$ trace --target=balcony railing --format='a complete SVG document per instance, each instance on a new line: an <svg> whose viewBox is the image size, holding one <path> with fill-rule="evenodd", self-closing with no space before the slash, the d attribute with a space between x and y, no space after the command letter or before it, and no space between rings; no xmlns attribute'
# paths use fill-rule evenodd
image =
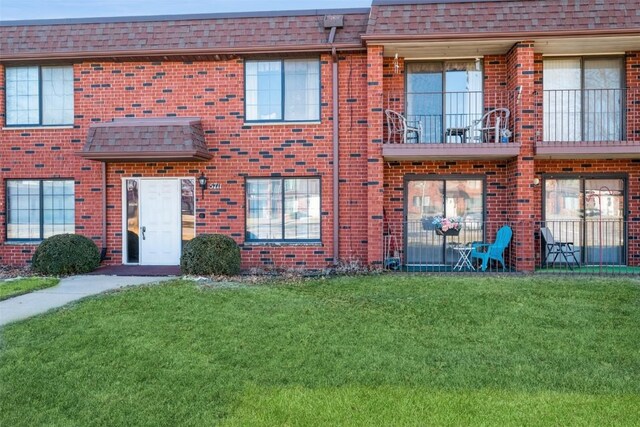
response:
<svg viewBox="0 0 640 427"><path fill-rule="evenodd" d="M514 126L518 123L515 119L518 93L514 91L494 91L490 92L387 92L384 108L392 110L401 114L407 119L408 126L419 129L419 132L410 133L405 141L401 135L391 134L385 122L385 142L393 144L404 143L437 144L484 143L511 143L516 142L518 133ZM495 133L483 128L496 126L495 119L490 119L489 126L481 122L486 113L497 109L504 109L508 110L507 122L498 125L509 132Z"/></svg>
<svg viewBox="0 0 640 427"><path fill-rule="evenodd" d="M605 145L614 145L624 141L640 142L640 135L636 131L640 125L640 91L636 89L584 89L580 90L564 89L562 90L546 90L534 94L538 108L537 138L541 143L564 144L583 143Z"/></svg>
<svg viewBox="0 0 640 427"><path fill-rule="evenodd" d="M620 219L600 218L601 213L595 210L586 212L584 219L568 220L551 220L539 223L535 230L536 240L539 244L536 269L537 272L585 273L630 274L640 274L640 222Z"/></svg>
<svg viewBox="0 0 640 427"><path fill-rule="evenodd" d="M599 211L585 212L585 218L572 220L558 220L521 222L503 221L480 221L471 216L464 219L462 228L457 234L441 235L431 223L431 218L386 224L384 240L384 264L386 269L422 272L482 273L487 272L501 273L523 271L520 267L523 258L534 258L527 271L535 267L535 273L640 275L640 221L601 218ZM512 237L503 252L498 251L494 254L501 254L504 264L494 256L487 260L486 269L482 270L482 258L477 256L476 251L486 250L487 245L495 244L497 232L505 225L511 227Z"/></svg>
<svg viewBox="0 0 640 427"><path fill-rule="evenodd" d="M513 244L514 238L518 230L518 225L509 222L501 221L490 222L486 221L478 221L470 216L464 219L463 225L457 234L446 233L442 234L433 226L431 218L403 222L399 228L390 223L385 238L385 264L387 268L411 271L438 272L506 272L515 271L515 254ZM509 243L503 251L496 251L495 255L500 255L504 261L504 265L494 257L487 260L486 269L482 271L482 259L475 256L477 251L486 251L487 247L481 245L495 243L497 230L506 225L510 226L513 236Z"/></svg>

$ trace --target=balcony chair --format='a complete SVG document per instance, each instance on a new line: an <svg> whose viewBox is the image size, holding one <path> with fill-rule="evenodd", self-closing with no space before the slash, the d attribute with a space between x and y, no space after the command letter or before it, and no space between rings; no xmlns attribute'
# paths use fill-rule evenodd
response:
<svg viewBox="0 0 640 427"><path fill-rule="evenodd" d="M509 109L505 108L499 108L488 111L479 119L474 121L474 122L469 128L469 134L471 138L471 142L489 143L508 142L508 138L511 136L511 132L508 128L510 113Z"/></svg>
<svg viewBox="0 0 640 427"><path fill-rule="evenodd" d="M391 144L396 143L397 136L400 136L402 144L408 143L408 139L410 135L415 135L415 142L420 143L421 133L420 124L418 123L414 126L410 125L403 115L393 110L387 109L385 112L387 124L387 143Z"/></svg>
<svg viewBox="0 0 640 427"><path fill-rule="evenodd" d="M503 272L505 269L505 264L503 256L505 250L509 245L512 235L512 231L510 227L505 225L498 230L494 243L490 244L479 242L471 242L472 250L469 257L473 260L474 258L482 260L481 270L485 272L490 260L494 260L502 264Z"/></svg>
<svg viewBox="0 0 640 427"><path fill-rule="evenodd" d="M562 258L571 271L573 269L571 265L571 258L578 267L580 263L575 255L581 251L577 248L576 250L573 242L561 242L555 240L551 231L548 227L541 227L540 229L543 242L546 248L545 265L550 255L554 255L554 259L550 262L554 265L559 256Z"/></svg>

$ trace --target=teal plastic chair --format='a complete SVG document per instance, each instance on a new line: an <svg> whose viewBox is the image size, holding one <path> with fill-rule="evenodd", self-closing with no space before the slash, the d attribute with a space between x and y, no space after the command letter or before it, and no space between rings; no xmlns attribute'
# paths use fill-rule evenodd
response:
<svg viewBox="0 0 640 427"><path fill-rule="evenodd" d="M471 243L472 248L473 248L470 254L471 259L481 259L482 261L481 270L485 272L490 260L498 261L502 266L504 272L505 264L503 256L505 250L508 246L512 237L512 229L508 226L503 226L498 230L495 241L494 243L490 244L479 242L475 242Z"/></svg>

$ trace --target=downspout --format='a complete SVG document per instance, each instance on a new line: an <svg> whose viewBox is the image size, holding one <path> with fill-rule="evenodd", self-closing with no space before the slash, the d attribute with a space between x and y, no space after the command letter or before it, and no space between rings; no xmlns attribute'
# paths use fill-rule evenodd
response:
<svg viewBox="0 0 640 427"><path fill-rule="evenodd" d="M107 201L106 190L107 192L106 175L106 162L101 162L101 166L102 194L102 237L101 260L103 260L106 258L107 250L107 217L106 219L107 211L107 206L106 208Z"/></svg>
<svg viewBox="0 0 640 427"><path fill-rule="evenodd" d="M333 261L336 266L339 261L339 167L339 113L338 90L338 60L336 48L333 45L338 26L342 26L341 17L339 22L332 20L328 43L332 45L332 105L333 127L333 221ZM325 26L328 21L325 16Z"/></svg>

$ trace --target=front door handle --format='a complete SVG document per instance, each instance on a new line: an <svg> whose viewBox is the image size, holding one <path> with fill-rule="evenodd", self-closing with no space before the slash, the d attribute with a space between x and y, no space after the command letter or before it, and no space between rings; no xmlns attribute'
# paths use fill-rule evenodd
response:
<svg viewBox="0 0 640 427"><path fill-rule="evenodd" d="M146 228L144 225L141 229L142 233L142 237L144 241L145 240L145 236Z"/></svg>

